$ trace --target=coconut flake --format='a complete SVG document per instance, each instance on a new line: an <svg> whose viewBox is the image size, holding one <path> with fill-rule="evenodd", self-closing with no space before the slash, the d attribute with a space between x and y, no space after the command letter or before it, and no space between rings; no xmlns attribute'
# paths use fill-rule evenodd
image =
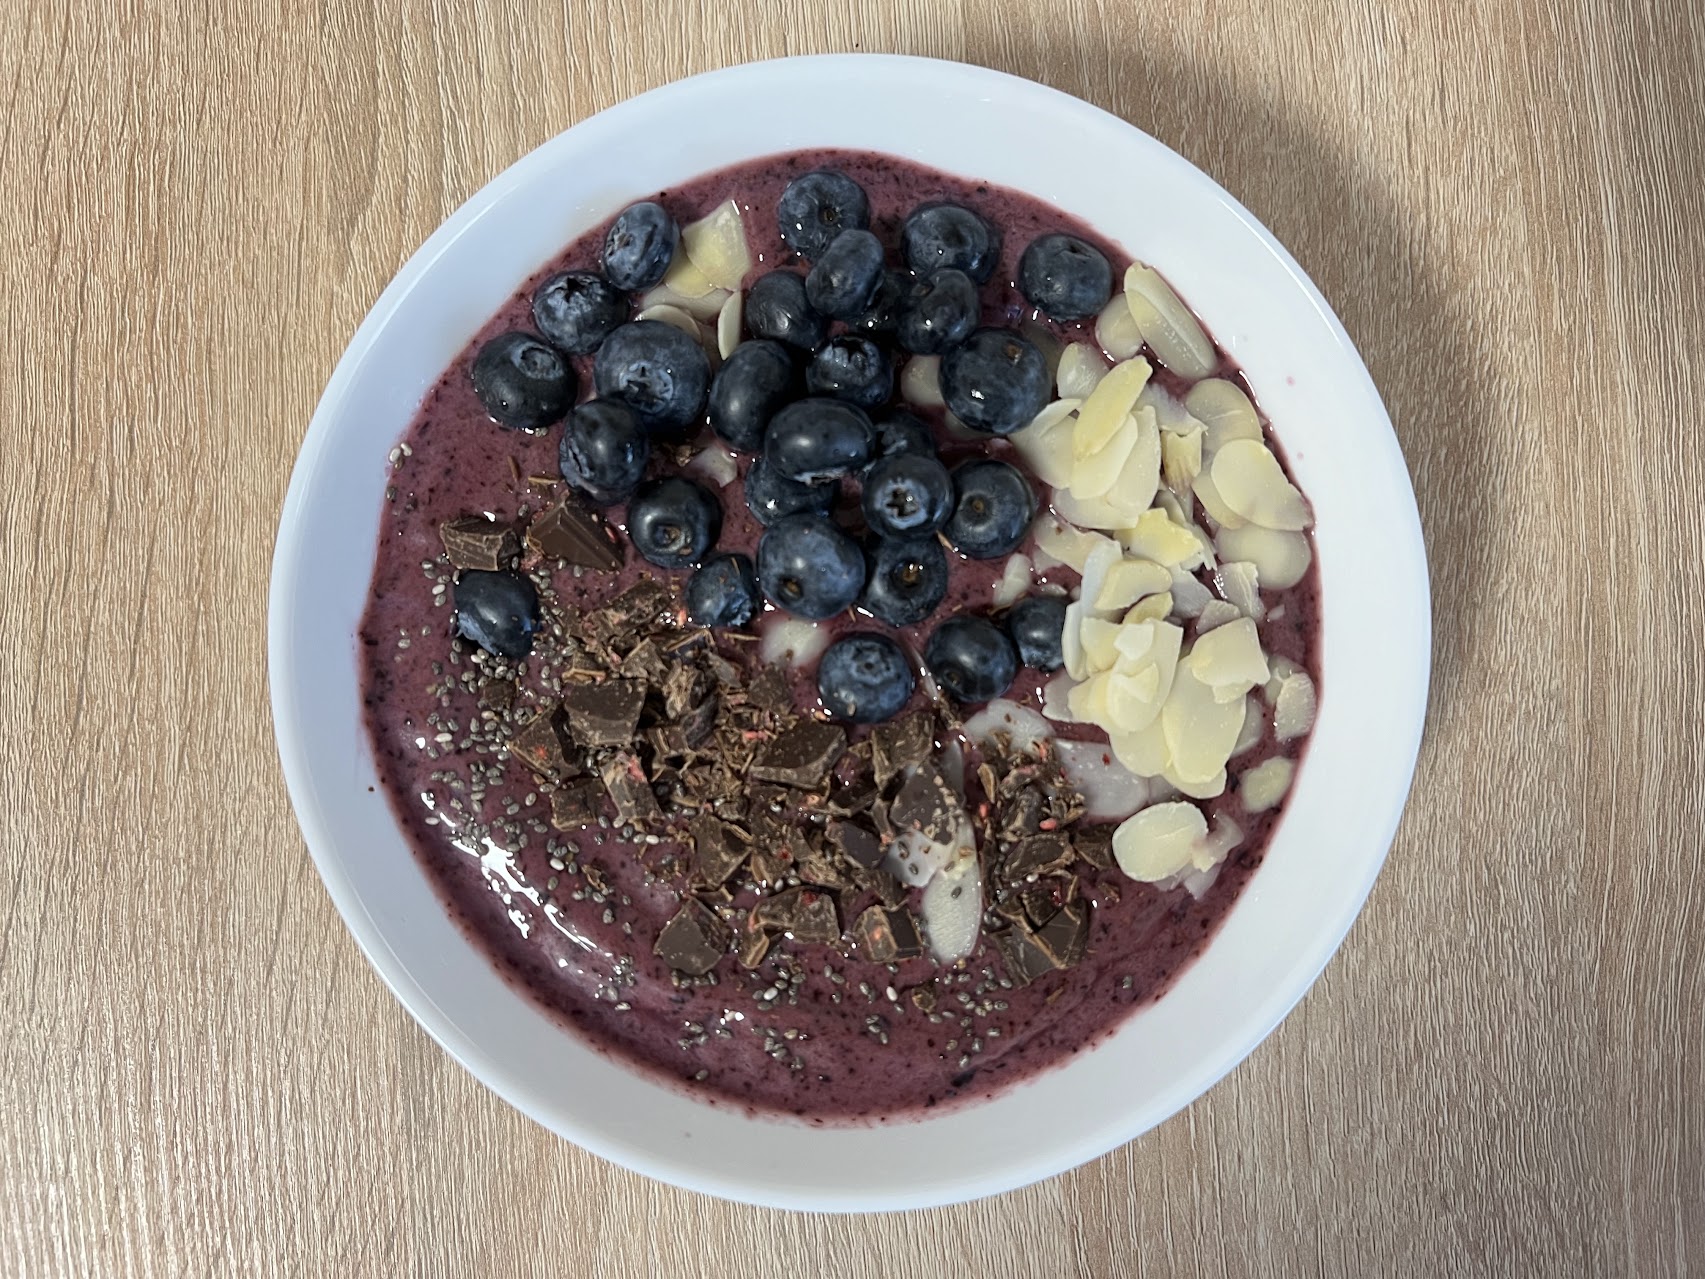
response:
<svg viewBox="0 0 1705 1279"><path fill-rule="evenodd" d="M1102 743L1060 740L1052 748L1068 781L1081 792L1085 800L1087 817L1099 820L1116 820L1128 817L1143 807L1148 797L1148 784L1118 762L1109 745Z"/></svg>
<svg viewBox="0 0 1705 1279"><path fill-rule="evenodd" d="M968 842L959 848L958 855L927 884L921 898L919 915L933 957L938 964L951 964L971 953L979 935L982 910L982 879L974 843ZM969 841L971 831L967 822L964 833Z"/></svg>
<svg viewBox="0 0 1705 1279"><path fill-rule="evenodd" d="M1006 735L1013 750L1032 752L1037 744L1052 737L1053 732L1046 719L1032 710L1008 699L995 699L964 722L962 731L970 741L985 746L993 742L998 734Z"/></svg>
<svg viewBox="0 0 1705 1279"><path fill-rule="evenodd" d="M943 407L945 403L939 380L940 356L914 356L907 361L901 374L900 384L901 396L908 403L918 407Z"/></svg>
<svg viewBox="0 0 1705 1279"><path fill-rule="evenodd" d="M805 666L816 659L827 646L829 638L828 629L814 622L777 615L771 618L764 627L760 647L760 657L765 664L776 665L784 662L795 667Z"/></svg>
<svg viewBox="0 0 1705 1279"><path fill-rule="evenodd" d="M700 476L721 487L726 487L738 476L738 467L734 455L726 449L713 446L700 451L682 468L685 473Z"/></svg>

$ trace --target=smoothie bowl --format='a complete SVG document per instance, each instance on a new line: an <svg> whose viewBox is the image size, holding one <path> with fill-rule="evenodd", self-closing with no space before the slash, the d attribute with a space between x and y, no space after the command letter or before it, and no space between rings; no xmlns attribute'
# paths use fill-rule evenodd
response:
<svg viewBox="0 0 1705 1279"><path fill-rule="evenodd" d="M1107 1151L1185 1105L1245 1055L1307 989L1365 899L1401 811L1419 738L1429 658L1424 560L1410 486L1377 395L1336 320L1284 251L1211 181L1138 131L1065 95L980 69L907 58L788 59L699 77L632 100L567 132L504 173L439 230L388 288L341 361L305 440L281 524L271 602L272 693L286 780L320 873L364 951L426 1030L501 1096L576 1143L663 1180L757 1203L842 1210L927 1206L1021 1185ZM828 76L873 106L852 115L816 102Z"/></svg>

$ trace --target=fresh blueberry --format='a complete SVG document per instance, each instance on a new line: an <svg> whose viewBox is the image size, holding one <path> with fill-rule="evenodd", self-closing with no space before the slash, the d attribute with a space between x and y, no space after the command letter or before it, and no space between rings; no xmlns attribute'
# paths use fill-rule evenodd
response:
<svg viewBox="0 0 1705 1279"><path fill-rule="evenodd" d="M943 356L940 374L941 386L947 408L972 429L995 435L1006 435L1028 424L1048 402L1053 382L1044 356L1032 343L1014 331L985 327Z"/></svg>
<svg viewBox="0 0 1705 1279"><path fill-rule="evenodd" d="M1025 298L1051 318L1060 321L1080 320L1097 314L1108 302L1112 288L1112 269L1106 257L1092 245L1077 237L1056 233L1039 237L1026 248L1019 262L1019 286Z"/></svg>
<svg viewBox="0 0 1705 1279"><path fill-rule="evenodd" d="M652 436L668 440L686 439L695 433L704 411L710 375L708 359L700 344L681 330L658 320L639 320L617 327L599 348L594 365L594 380L598 395L622 400Z"/></svg>
<svg viewBox="0 0 1705 1279"><path fill-rule="evenodd" d="M893 394L894 376L893 364L888 354L869 338L846 334L831 339L816 353L806 371L806 388L813 394L830 396L870 410L887 402Z"/></svg>
<svg viewBox="0 0 1705 1279"><path fill-rule="evenodd" d="M822 620L843 611L856 603L865 581L865 560L857 544L825 516L803 513L779 519L762 534L757 547L757 572L764 594L778 607L808 620Z"/></svg>
<svg viewBox="0 0 1705 1279"><path fill-rule="evenodd" d="M816 311L833 319L851 320L863 313L875 299L883 281L884 257L881 242L869 230L849 229L837 236L822 253L807 275L805 281L807 299Z"/></svg>
<svg viewBox="0 0 1705 1279"><path fill-rule="evenodd" d="M879 633L859 632L845 636L829 646L818 663L818 690L823 703L833 717L853 723L877 723L894 717L909 702L915 687L915 675L897 642Z"/></svg>
<svg viewBox="0 0 1705 1279"><path fill-rule="evenodd" d="M1018 657L1012 642L999 627L981 617L961 615L947 619L936 628L925 646L924 662L942 689L956 701L963 703L983 703L1000 696L1011 684L1017 673Z"/></svg>
<svg viewBox="0 0 1705 1279"><path fill-rule="evenodd" d="M472 383L477 396L489 415L503 427L532 432L541 431L564 416L574 402L578 382L572 367L556 349L530 334L513 330L495 337L482 346L472 365Z"/></svg>
<svg viewBox="0 0 1705 1279"><path fill-rule="evenodd" d="M900 270L891 268L884 271L882 279L874 298L864 311L847 322L851 331L864 336L887 338L895 333L911 280L910 274Z"/></svg>
<svg viewBox="0 0 1705 1279"><path fill-rule="evenodd" d="M964 341L976 327L981 312L976 286L964 272L949 268L913 282L903 300L897 327L897 340L904 349L916 354L939 354Z"/></svg>
<svg viewBox="0 0 1705 1279"><path fill-rule="evenodd" d="M613 220L605 241L602 263L605 277L618 288L630 291L641 291L657 285L666 273L679 241L679 229L674 219L656 203L647 201L629 206Z"/></svg>
<svg viewBox="0 0 1705 1279"><path fill-rule="evenodd" d="M600 276L589 272L561 272L546 280L534 293L532 303L533 318L541 333L558 349L571 355L585 355L595 350L611 332L628 318L628 298Z"/></svg>
<svg viewBox="0 0 1705 1279"><path fill-rule="evenodd" d="M953 481L944 465L933 456L911 453L903 453L874 462L863 478L862 504L867 526L884 539L932 535L945 524L954 507L955 497Z"/></svg>
<svg viewBox="0 0 1705 1279"><path fill-rule="evenodd" d="M896 409L876 423L876 456L878 460L900 454L916 454L931 457L935 456L935 443L929 428L910 413Z"/></svg>
<svg viewBox="0 0 1705 1279"><path fill-rule="evenodd" d="M777 270L768 273L754 282L744 301L744 318L747 329L754 337L771 339L810 353L821 345L827 335L828 321L811 307L806 295L803 279L791 271Z"/></svg>
<svg viewBox="0 0 1705 1279"><path fill-rule="evenodd" d="M691 575L684 589L689 618L697 625L715 628L738 627L750 621L758 612L761 602L755 567L750 557L739 553L722 553L709 558Z"/></svg>
<svg viewBox="0 0 1705 1279"><path fill-rule="evenodd" d="M759 455L748 469L743 485L747 506L762 525L769 526L785 516L806 512L824 515L828 514L839 491L838 481L831 480L815 484L804 484L780 475Z"/></svg>
<svg viewBox="0 0 1705 1279"><path fill-rule="evenodd" d="M762 449L764 433L771 416L797 395L799 379L794 359L784 347L770 340L755 340L741 343L726 359L711 381L708 405L710 426L717 434L741 452L757 452Z"/></svg>
<svg viewBox="0 0 1705 1279"><path fill-rule="evenodd" d="M870 460L874 445L874 429L863 410L844 401L823 397L811 397L785 406L771 420L765 439L764 457L779 475L808 484L831 480L860 469Z"/></svg>
<svg viewBox="0 0 1705 1279"><path fill-rule="evenodd" d="M779 201L777 214L780 233L790 248L809 260L815 260L843 230L868 228L869 206L865 193L857 183L839 172L819 170L804 174L789 183Z"/></svg>
<svg viewBox="0 0 1705 1279"><path fill-rule="evenodd" d="M907 264L920 275L927 275L944 268L958 269L978 283L987 282L999 257L1000 238L992 226L970 210L952 203L932 203L918 207L906 218L902 230L902 247Z"/></svg>
<svg viewBox="0 0 1705 1279"><path fill-rule="evenodd" d="M650 482L636 494L627 508L627 529L630 540L646 560L663 568L683 568L698 564L720 536L723 514L719 499L701 484L676 476Z"/></svg>
<svg viewBox="0 0 1705 1279"><path fill-rule="evenodd" d="M1020 661L1026 666L1042 672L1053 672L1063 665L1062 639L1067 601L1062 595L1037 595L1023 598L1009 610L1004 620L1008 632L1014 643Z"/></svg>
<svg viewBox="0 0 1705 1279"><path fill-rule="evenodd" d="M530 654L539 624L538 597L534 585L526 577L510 572L466 570L459 575L453 587L454 620L457 633L496 656L518 659Z"/></svg>
<svg viewBox="0 0 1705 1279"><path fill-rule="evenodd" d="M1023 474L1010 464L994 459L978 459L960 465L952 474L955 493L955 507L943 530L953 547L971 559L991 559L1011 553L1025 538L1035 509L1035 498Z"/></svg>
<svg viewBox="0 0 1705 1279"><path fill-rule="evenodd" d="M594 399L575 408L568 417L559 444L559 464L565 481L598 506L623 502L635 492L644 474L650 454L650 441L628 408L617 400Z"/></svg>
<svg viewBox="0 0 1705 1279"><path fill-rule="evenodd" d="M933 535L901 539L882 539L876 543L870 556L865 586L859 603L879 620L897 627L909 626L922 621L935 611L946 595L949 582L949 567L946 554L938 540Z"/></svg>

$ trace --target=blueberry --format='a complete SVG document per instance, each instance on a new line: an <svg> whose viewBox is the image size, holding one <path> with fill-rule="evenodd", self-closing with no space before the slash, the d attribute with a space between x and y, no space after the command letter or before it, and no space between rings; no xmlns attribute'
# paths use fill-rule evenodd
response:
<svg viewBox="0 0 1705 1279"><path fill-rule="evenodd" d="M1051 318L1060 321L1080 320L1099 313L1109 300L1112 289L1112 269L1106 257L1092 245L1077 237L1056 233L1039 237L1026 248L1019 262L1019 286L1026 299Z"/></svg>
<svg viewBox="0 0 1705 1279"><path fill-rule="evenodd" d="M956 701L963 703L983 703L1000 696L1011 684L1017 673L1018 658L1012 642L1000 628L985 618L961 615L947 619L936 628L925 646L924 662L942 689Z"/></svg>
<svg viewBox="0 0 1705 1279"><path fill-rule="evenodd" d="M534 585L526 577L510 572L466 570L458 576L453 589L454 620L457 633L496 656L517 659L530 654L539 624L538 599Z"/></svg>
<svg viewBox="0 0 1705 1279"><path fill-rule="evenodd" d="M821 345L827 334L828 321L811 307L806 295L804 282L799 275L784 269L767 273L754 282L744 301L744 318L747 329L754 337L771 339L810 353Z"/></svg>
<svg viewBox="0 0 1705 1279"><path fill-rule="evenodd" d="M904 349L916 354L939 354L963 342L976 327L981 312L976 286L963 271L946 269L914 282L903 300L897 327L897 340Z"/></svg>
<svg viewBox="0 0 1705 1279"><path fill-rule="evenodd" d="M766 434L764 453L766 461L781 476L808 484L834 479L863 467L870 458L874 447L874 430L867 415L857 406L826 397L811 397L786 406L773 417Z"/></svg>
<svg viewBox="0 0 1705 1279"><path fill-rule="evenodd" d="M876 543L869 558L866 583L859 603L879 620L897 627L909 626L922 621L935 611L946 595L949 582L949 567L946 554L937 538L928 535L902 539L882 539Z"/></svg>
<svg viewBox="0 0 1705 1279"><path fill-rule="evenodd" d="M882 338L893 335L898 325L903 304L911 283L911 276L903 271L891 268L884 271L881 282L873 299L861 313L847 321L850 331L861 335Z"/></svg>
<svg viewBox="0 0 1705 1279"><path fill-rule="evenodd" d="M839 639L824 652L818 667L818 690L824 706L836 718L854 723L877 723L891 718L904 708L915 689L915 675L898 644L886 635L859 631Z"/></svg>
<svg viewBox="0 0 1705 1279"><path fill-rule="evenodd" d="M1063 665L1062 638L1067 602L1064 596L1038 595L1024 598L1011 608L1004 619L1007 630L1014 643L1020 661L1026 666L1042 672L1053 672Z"/></svg>
<svg viewBox="0 0 1705 1279"><path fill-rule="evenodd" d="M580 405L569 414L559 445L559 463L564 480L595 504L608 505L624 501L634 493L644 475L650 453L650 441L630 411L620 401L595 399Z"/></svg>
<svg viewBox="0 0 1705 1279"><path fill-rule="evenodd" d="M495 337L481 347L472 365L472 383L477 396L489 415L503 427L534 432L541 431L564 416L575 400L578 383L573 369L558 351L531 334L513 330Z"/></svg>
<svg viewBox="0 0 1705 1279"><path fill-rule="evenodd" d="M618 288L630 291L646 290L658 284L666 273L679 241L679 229L674 219L656 203L647 201L629 206L613 221L605 239L602 264L605 277Z"/></svg>
<svg viewBox="0 0 1705 1279"><path fill-rule="evenodd" d="M630 540L646 560L663 568L683 568L698 564L720 536L723 512L718 498L701 484L676 476L649 482L631 501L627 510L627 529Z"/></svg>
<svg viewBox="0 0 1705 1279"><path fill-rule="evenodd" d="M972 334L964 344L946 353L940 370L941 386L947 408L973 430L1004 436L1028 424L1048 402L1053 382L1044 356L1033 344L1014 331L986 327Z"/></svg>
<svg viewBox="0 0 1705 1279"><path fill-rule="evenodd" d="M932 203L921 206L908 215L902 227L902 247L907 264L920 275L927 275L944 268L961 270L978 283L987 282L999 258L1000 238L993 227L972 211L953 203Z"/></svg>
<svg viewBox="0 0 1705 1279"><path fill-rule="evenodd" d="M792 355L776 342L764 340L742 342L723 363L711 382L708 405L711 429L737 449L746 453L761 451L764 433L771 417L798 394L799 377Z"/></svg>
<svg viewBox="0 0 1705 1279"><path fill-rule="evenodd" d="M955 507L943 530L951 544L970 559L989 559L1009 554L1024 540L1035 509L1035 498L1023 474L1007 462L991 459L979 459L962 464L953 473Z"/></svg>
<svg viewBox="0 0 1705 1279"><path fill-rule="evenodd" d="M893 364L888 354L869 338L847 334L830 339L816 354L806 371L806 387L812 394L827 395L869 409L877 408L892 397L894 385Z"/></svg>
<svg viewBox="0 0 1705 1279"><path fill-rule="evenodd" d="M789 183L779 200L777 214L780 233L790 248L809 260L815 260L843 230L868 228L869 206L865 193L857 183L839 172L818 170L800 176Z"/></svg>
<svg viewBox="0 0 1705 1279"><path fill-rule="evenodd" d="M779 519L762 534L757 547L757 569L760 585L771 602L794 615L811 620L824 620L854 605L865 581L865 561L859 547L827 517L803 512Z"/></svg>
<svg viewBox="0 0 1705 1279"><path fill-rule="evenodd" d="M628 316L628 298L597 274L576 271L559 273L542 283L533 295L532 312L536 326L550 343L569 355L591 354Z"/></svg>
<svg viewBox="0 0 1705 1279"><path fill-rule="evenodd" d="M679 329L657 320L640 320L622 325L609 335L599 349L594 364L594 380L598 395L622 400L652 437L670 440L686 439L695 433L704 411L710 375L708 358L699 343Z"/></svg>
<svg viewBox="0 0 1705 1279"><path fill-rule="evenodd" d="M935 443L929 428L910 413L898 409L876 423L876 456L878 460L900 454L916 454L931 457L935 456Z"/></svg>
<svg viewBox="0 0 1705 1279"><path fill-rule="evenodd" d="M768 526L786 516L804 512L828 515L839 490L838 481L832 480L814 484L804 484L780 475L760 456L753 461L747 472L743 487L748 507L761 524Z"/></svg>
<svg viewBox="0 0 1705 1279"><path fill-rule="evenodd" d="M758 612L761 602L755 567L750 557L739 553L724 553L709 557L689 578L684 591L689 619L697 625L715 628L738 627L750 621Z"/></svg>
<svg viewBox="0 0 1705 1279"><path fill-rule="evenodd" d="M876 298L884 277L884 256L881 242L868 230L850 229L837 236L819 257L805 279L806 297L814 309L832 319L851 320L864 312Z"/></svg>
<svg viewBox="0 0 1705 1279"><path fill-rule="evenodd" d="M862 506L867 524L873 532L884 538L910 537L933 534L944 525L954 508L955 496L953 482L945 466L933 456L910 453L903 453L876 461L863 478Z"/></svg>

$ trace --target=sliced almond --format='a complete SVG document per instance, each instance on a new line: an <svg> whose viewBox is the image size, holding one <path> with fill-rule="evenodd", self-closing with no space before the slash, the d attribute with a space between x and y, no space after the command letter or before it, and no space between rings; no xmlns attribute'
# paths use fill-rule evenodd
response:
<svg viewBox="0 0 1705 1279"><path fill-rule="evenodd" d="M1193 493L1214 522L1222 528L1241 528L1248 522L1227 505L1214 486L1210 472L1204 468L1196 477L1193 483Z"/></svg>
<svg viewBox="0 0 1705 1279"><path fill-rule="evenodd" d="M1248 561L1233 561L1220 564L1215 573L1225 599L1244 615L1258 622L1264 617L1265 607L1260 595L1258 566Z"/></svg>
<svg viewBox="0 0 1705 1279"><path fill-rule="evenodd" d="M1214 348L1199 323L1170 286L1153 269L1142 263L1133 263L1125 275L1126 299L1138 328L1158 359L1179 376L1194 379L1208 377L1218 363Z"/></svg>
<svg viewBox="0 0 1705 1279"><path fill-rule="evenodd" d="M1058 490L1068 485L1072 477L1074 464L1073 439L1075 424L1071 416L1082 402L1077 400L1059 400L1045 407L1029 425L1008 437L1036 474L1045 483Z"/></svg>
<svg viewBox="0 0 1705 1279"><path fill-rule="evenodd" d="M1217 566L1217 555L1210 536L1194 520L1191 512L1186 512L1184 505L1170 489L1158 488L1154 498L1154 505L1165 512L1173 523L1193 534L1200 549L1200 562L1190 566L1213 568Z"/></svg>
<svg viewBox="0 0 1705 1279"><path fill-rule="evenodd" d="M1217 702L1241 700L1251 688L1265 684L1270 674L1267 661L1261 647L1255 623L1247 617L1240 617L1199 636L1185 662L1192 675L1213 690Z"/></svg>
<svg viewBox="0 0 1705 1279"><path fill-rule="evenodd" d="M659 304L645 309L638 313L636 320L654 320L670 325L689 335L697 341L702 339L702 332L699 322L684 310L671 305Z"/></svg>
<svg viewBox="0 0 1705 1279"><path fill-rule="evenodd" d="M694 455L682 469L684 473L708 479L719 487L725 487L738 477L738 466L733 454L725 448L718 446L711 446Z"/></svg>
<svg viewBox="0 0 1705 1279"><path fill-rule="evenodd" d="M677 291L667 283L662 283L641 296L640 305L642 310L659 305L674 306L701 322L711 322L716 321L731 295L729 291L714 287L702 294L691 296Z"/></svg>
<svg viewBox="0 0 1705 1279"><path fill-rule="evenodd" d="M1042 713L1046 717L1057 722L1068 722L1072 719L1069 708L1069 694L1076 682L1068 672L1061 672L1050 679L1043 687Z"/></svg>
<svg viewBox="0 0 1705 1279"><path fill-rule="evenodd" d="M1010 607L1028 594L1032 583L1032 566L1029 557L1021 553L1016 553L1008 557L1004 566L1002 577L994 584L992 602L996 608Z"/></svg>
<svg viewBox="0 0 1705 1279"><path fill-rule="evenodd" d="M1140 599L1125 615L1123 620L1127 623L1155 620L1163 620L1171 614L1173 607L1173 597L1169 589Z"/></svg>
<svg viewBox="0 0 1705 1279"><path fill-rule="evenodd" d="M1061 353L1056 378L1058 393L1063 398L1081 398L1089 395L1108 372L1109 364L1102 352L1086 342L1068 344Z"/></svg>
<svg viewBox="0 0 1705 1279"><path fill-rule="evenodd" d="M1263 689L1263 695L1270 706L1275 700L1284 680L1302 670L1296 663L1282 656L1274 656L1270 661L1271 677Z"/></svg>
<svg viewBox="0 0 1705 1279"><path fill-rule="evenodd" d="M1177 793L1196 799L1212 799L1224 793L1228 783L1228 774L1223 768L1209 778L1200 781L1179 777L1175 767L1163 774L1163 781L1174 787Z"/></svg>
<svg viewBox="0 0 1705 1279"><path fill-rule="evenodd" d="M682 228L681 243L685 255L700 272L716 286L731 290L739 290L752 266L752 256L747 242L743 220L738 204L731 198L704 217Z"/></svg>
<svg viewBox="0 0 1705 1279"><path fill-rule="evenodd" d="M1074 441L1074 452L1078 459L1094 454L1101 450L1124 425L1152 371L1147 361L1139 357L1126 360L1114 366L1100 381L1079 409Z"/></svg>
<svg viewBox="0 0 1705 1279"><path fill-rule="evenodd" d="M1128 360L1140 351L1144 343L1144 338L1124 294L1114 295L1100 313L1095 324L1095 338L1110 359L1117 361Z"/></svg>
<svg viewBox="0 0 1705 1279"><path fill-rule="evenodd" d="M1223 771L1243 725L1245 706L1242 696L1231 702L1218 701L1214 688L1199 678L1189 658L1179 663L1172 688L1160 715L1160 719L1173 765L1166 775L1182 787L1204 783Z"/></svg>
<svg viewBox="0 0 1705 1279"><path fill-rule="evenodd" d="M1144 596L1167 590L1172 582L1170 572L1164 567L1152 561L1133 558L1125 558L1109 568L1093 604L1099 610L1113 611L1127 608Z"/></svg>
<svg viewBox="0 0 1705 1279"><path fill-rule="evenodd" d="M1261 441L1233 440L1214 453L1210 470L1214 487L1227 507L1250 522L1272 529L1295 531L1307 528L1312 520L1306 501L1285 475L1275 455Z"/></svg>
<svg viewBox="0 0 1705 1279"><path fill-rule="evenodd" d="M1191 495L1194 482L1202 470L1204 429L1197 426L1184 434L1166 432L1161 435L1162 457L1162 472L1166 485L1177 495L1184 497Z"/></svg>
<svg viewBox="0 0 1705 1279"><path fill-rule="evenodd" d="M1203 425L1188 410L1184 402L1169 392L1164 386L1152 380L1144 388L1138 398L1138 407L1151 409L1155 413L1157 424L1164 433L1185 434Z"/></svg>
<svg viewBox="0 0 1705 1279"><path fill-rule="evenodd" d="M1154 501L1159 484L1162 461L1162 438L1151 413L1140 409L1131 414L1137 433L1136 441L1120 472L1106 494L1109 504L1139 513Z"/></svg>
<svg viewBox="0 0 1705 1279"><path fill-rule="evenodd" d="M1171 591L1173 598L1173 614L1188 619L1198 618L1214 598L1210 590L1187 571L1174 568Z"/></svg>
<svg viewBox="0 0 1705 1279"><path fill-rule="evenodd" d="M1255 566L1261 586L1273 590L1284 590L1296 585L1306 574L1312 562L1312 547L1304 533L1268 529L1252 523L1238 528L1222 527L1214 540L1222 557L1229 561L1247 561Z"/></svg>
<svg viewBox="0 0 1705 1279"><path fill-rule="evenodd" d="M1049 514L1043 514L1032 528L1038 550L1051 557L1057 563L1071 567L1081 575L1085 571L1091 554L1102 545L1118 545L1104 534L1086 531L1060 520Z"/></svg>
<svg viewBox="0 0 1705 1279"><path fill-rule="evenodd" d="M1127 414L1113 432L1096 451L1085 454L1079 446L1084 436L1084 416L1080 413L1074 439L1074 462L1071 480L1068 486L1073 499L1090 499L1102 497L1112 490L1141 435L1140 427L1135 418Z"/></svg>
<svg viewBox="0 0 1705 1279"><path fill-rule="evenodd" d="M1136 775L1148 778L1156 778L1165 775L1172 765L1168 743L1158 715L1147 727L1134 731L1109 733L1109 741L1119 761Z"/></svg>
<svg viewBox="0 0 1705 1279"><path fill-rule="evenodd" d="M1196 620L1196 634L1200 636L1244 616L1237 607L1223 600L1214 599L1210 601Z"/></svg>
<svg viewBox="0 0 1705 1279"><path fill-rule="evenodd" d="M1205 448L1210 454L1234 439L1262 440L1263 436L1259 418L1249 398L1235 383L1222 379L1206 379L1191 387L1184 400L1187 410L1206 427Z"/></svg>
<svg viewBox="0 0 1705 1279"><path fill-rule="evenodd" d="M1094 617L1085 617L1079 628L1079 639L1083 649L1086 671L1093 673L1111 669L1118 662L1119 654L1117 642L1121 628L1121 624Z"/></svg>
<svg viewBox="0 0 1705 1279"><path fill-rule="evenodd" d="M1083 528L1101 531L1111 531L1129 526L1141 511L1140 507L1134 510L1123 505L1115 505L1110 497L1080 498L1067 488L1056 487L1053 496L1053 506L1056 513L1068 521Z"/></svg>
<svg viewBox="0 0 1705 1279"><path fill-rule="evenodd" d="M1121 531L1121 542L1130 554L1152 560L1169 568L1191 568L1203 563L1206 548L1196 533L1175 523L1164 509L1152 508L1143 513L1132 527Z"/></svg>
<svg viewBox="0 0 1705 1279"><path fill-rule="evenodd" d="M1131 878L1143 882L1152 882L1167 878L1190 866L1208 833L1206 819L1194 805L1178 802L1154 804L1136 813L1117 828L1113 837L1113 853L1122 871Z"/></svg>
<svg viewBox="0 0 1705 1279"><path fill-rule="evenodd" d="M1272 757L1242 774L1239 786L1239 793L1244 809L1251 814L1265 812L1276 806L1287 794L1294 777L1295 765L1291 760L1283 757Z"/></svg>
<svg viewBox="0 0 1705 1279"><path fill-rule="evenodd" d="M907 361L901 375L901 396L907 403L920 407L942 407L945 403L939 382L940 356L914 356Z"/></svg>
<svg viewBox="0 0 1705 1279"><path fill-rule="evenodd" d="M1087 656L1082 642L1082 627L1087 614L1087 606L1081 601L1074 601L1066 607L1062 630L1062 653L1064 669L1073 680L1084 680L1090 673Z"/></svg>
<svg viewBox="0 0 1705 1279"><path fill-rule="evenodd" d="M740 344L743 318L743 295L734 291L727 298L716 317L716 333L718 350L723 359L727 359Z"/></svg>
<svg viewBox="0 0 1705 1279"><path fill-rule="evenodd" d="M1252 692L1246 699L1246 708L1243 728L1233 748L1231 758L1235 759L1261 742L1265 735L1265 722L1264 708Z"/></svg>
<svg viewBox="0 0 1705 1279"><path fill-rule="evenodd" d="M1122 561L1123 553L1118 543L1105 539L1093 549L1083 569L1080 597L1086 613L1100 612L1096 603L1110 570Z"/></svg>
<svg viewBox="0 0 1705 1279"><path fill-rule="evenodd" d="M677 252L672 260L662 284L673 293L687 299L701 298L717 290L718 286L696 266L685 252Z"/></svg>
<svg viewBox="0 0 1705 1279"><path fill-rule="evenodd" d="M1317 697L1315 687L1308 674L1298 671L1282 679L1274 703L1274 727L1277 740L1283 742L1298 738L1308 733L1314 724L1317 711Z"/></svg>

